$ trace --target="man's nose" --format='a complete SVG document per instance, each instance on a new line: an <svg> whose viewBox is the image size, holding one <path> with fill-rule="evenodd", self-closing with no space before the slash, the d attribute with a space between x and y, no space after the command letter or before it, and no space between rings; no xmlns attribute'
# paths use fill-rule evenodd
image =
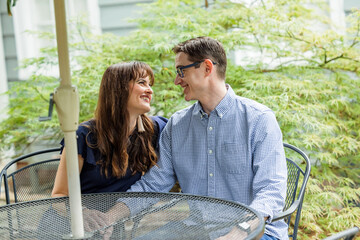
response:
<svg viewBox="0 0 360 240"><path fill-rule="evenodd" d="M175 78L174 83L175 85L179 85L182 80L182 79L179 75L178 73Z"/></svg>

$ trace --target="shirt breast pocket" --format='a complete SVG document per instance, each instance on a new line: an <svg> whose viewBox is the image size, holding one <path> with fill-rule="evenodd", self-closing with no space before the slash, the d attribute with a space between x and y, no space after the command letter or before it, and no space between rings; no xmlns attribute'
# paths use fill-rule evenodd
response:
<svg viewBox="0 0 360 240"><path fill-rule="evenodd" d="M246 168L249 164L247 161L247 151L246 144L230 143L224 143L221 147L220 165L223 170L227 173L236 174L241 174L245 172Z"/></svg>

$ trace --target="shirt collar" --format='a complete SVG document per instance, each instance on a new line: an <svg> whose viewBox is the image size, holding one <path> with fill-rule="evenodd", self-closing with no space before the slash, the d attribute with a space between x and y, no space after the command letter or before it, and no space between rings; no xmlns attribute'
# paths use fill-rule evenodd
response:
<svg viewBox="0 0 360 240"><path fill-rule="evenodd" d="M215 113L221 118L228 112L231 107L233 102L235 99L236 95L233 90L229 84L226 84L227 92L223 99L220 102L212 112L213 113ZM198 100L195 104L193 114L198 115L202 118L206 116L208 116L207 115L203 109L199 101Z"/></svg>
<svg viewBox="0 0 360 240"><path fill-rule="evenodd" d="M206 112L202 109L202 107L199 101L198 100L195 104L193 112L193 115L198 116L200 116L201 119L205 118L203 117L207 117L207 116Z"/></svg>

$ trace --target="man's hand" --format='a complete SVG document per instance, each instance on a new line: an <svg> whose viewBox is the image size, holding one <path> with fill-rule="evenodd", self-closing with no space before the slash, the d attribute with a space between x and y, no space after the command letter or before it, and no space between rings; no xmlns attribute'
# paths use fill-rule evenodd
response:
<svg viewBox="0 0 360 240"><path fill-rule="evenodd" d="M105 240L110 239L113 231L113 225L118 221L123 218L128 217L130 214L129 208L125 204L121 203L118 203L107 212L105 213L97 210L84 208L83 210L84 222L84 229L88 232L92 232L101 229L100 232Z"/></svg>
<svg viewBox="0 0 360 240"><path fill-rule="evenodd" d="M238 240L244 239L246 238L248 234L246 232L242 231L238 228L237 227L233 227L233 229L227 234L216 239L217 240L236 240L240 239Z"/></svg>
<svg viewBox="0 0 360 240"><path fill-rule="evenodd" d="M259 223L258 220L254 219L255 220L250 220L246 222L240 223L238 226L240 227L233 227L233 229L227 234L216 239L216 240L220 240L241 239L245 239L251 232L254 228L255 225L256 227ZM264 229L255 239L257 240L261 238L264 233ZM266 221L268 217L267 217L263 219Z"/></svg>
<svg viewBox="0 0 360 240"><path fill-rule="evenodd" d="M97 210L84 208L83 210L84 224L84 230L87 232L92 232L101 229L106 229L104 230L100 230L100 234L104 235L103 236L103 239L109 239L112 234L113 230L112 222L107 214L99 211Z"/></svg>

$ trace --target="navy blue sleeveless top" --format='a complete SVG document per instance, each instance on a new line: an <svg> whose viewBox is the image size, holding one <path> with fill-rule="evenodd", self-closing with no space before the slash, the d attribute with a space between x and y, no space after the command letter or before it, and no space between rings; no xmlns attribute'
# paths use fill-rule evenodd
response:
<svg viewBox="0 0 360 240"><path fill-rule="evenodd" d="M82 156L84 160L83 167L80 174L81 193L92 193L115 192L125 192L134 183L141 178L141 173L138 172L133 175L131 170L128 168L125 176L120 178L112 177L113 176L106 177L102 170L100 165L95 163L100 159L100 151L96 148L89 147L88 144L93 145L95 144L94 135L91 133L89 128L83 125L89 125L89 122L83 122L79 127L76 133L77 135L77 140L78 154ZM155 134L153 144L154 149L158 152L158 141L161 133L168 120L162 117L156 116L150 117L154 123L154 130ZM64 139L61 142L62 147L60 152L61 154L64 147Z"/></svg>

